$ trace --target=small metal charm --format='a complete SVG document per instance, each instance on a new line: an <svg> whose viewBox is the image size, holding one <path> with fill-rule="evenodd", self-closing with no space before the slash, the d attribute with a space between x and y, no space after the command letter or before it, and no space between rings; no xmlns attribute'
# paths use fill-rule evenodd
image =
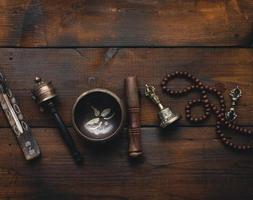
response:
<svg viewBox="0 0 253 200"><path fill-rule="evenodd" d="M239 99L242 95L242 92L238 86L232 90L231 91L229 95L231 96L232 102L231 107L227 113L225 115L227 120L232 121L234 121L237 117L238 116L235 111L236 106Z"/></svg>
<svg viewBox="0 0 253 200"><path fill-rule="evenodd" d="M149 97L155 104L159 107L160 111L158 114L159 117L161 121L160 127L164 128L171 124L181 118L180 117L178 114L173 113L170 109L171 108L164 108L164 107L161 103L159 98L156 94L155 91L155 87L153 86L149 86L150 85L146 84L145 96Z"/></svg>

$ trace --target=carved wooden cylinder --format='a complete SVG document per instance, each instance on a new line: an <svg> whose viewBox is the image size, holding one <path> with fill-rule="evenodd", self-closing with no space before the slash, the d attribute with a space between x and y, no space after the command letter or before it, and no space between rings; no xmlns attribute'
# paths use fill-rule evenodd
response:
<svg viewBox="0 0 253 200"><path fill-rule="evenodd" d="M136 77L127 77L125 81L126 99L127 103L128 119L128 127L129 143L128 152L130 157L137 157L141 155L142 155L141 135L141 131L140 126L141 128L140 115L140 102L139 98L138 87Z"/></svg>

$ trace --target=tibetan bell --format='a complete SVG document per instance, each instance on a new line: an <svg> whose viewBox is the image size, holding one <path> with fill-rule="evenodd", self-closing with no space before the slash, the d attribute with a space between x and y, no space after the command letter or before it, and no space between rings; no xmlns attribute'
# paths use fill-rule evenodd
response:
<svg viewBox="0 0 253 200"><path fill-rule="evenodd" d="M145 96L149 97L159 108L160 110L158 114L159 117L161 121L160 125L163 129L164 128L176 121L180 119L180 115L173 113L169 107L165 108L161 103L159 98L156 94L155 91L155 87L153 86L149 86L148 84L144 85L146 86L145 92Z"/></svg>

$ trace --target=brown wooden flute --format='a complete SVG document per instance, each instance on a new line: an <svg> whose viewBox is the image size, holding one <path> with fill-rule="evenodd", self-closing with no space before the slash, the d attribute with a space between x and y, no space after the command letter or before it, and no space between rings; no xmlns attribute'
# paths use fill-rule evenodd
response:
<svg viewBox="0 0 253 200"><path fill-rule="evenodd" d="M125 82L126 98L127 103L128 121L128 130L129 142L128 151L129 157L133 158L142 155L141 135L141 131L140 126L141 128L140 115L140 102L139 98L138 87L136 77L131 76L126 78Z"/></svg>

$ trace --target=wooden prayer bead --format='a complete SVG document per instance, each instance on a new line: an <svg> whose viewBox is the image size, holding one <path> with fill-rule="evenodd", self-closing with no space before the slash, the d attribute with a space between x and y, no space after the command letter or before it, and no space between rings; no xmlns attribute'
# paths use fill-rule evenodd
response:
<svg viewBox="0 0 253 200"><path fill-rule="evenodd" d="M182 95L187 93L195 89L201 94L201 98L192 100L188 102L185 108L185 115L188 120L194 123L202 122L202 121L207 119L211 112L215 114L216 118L216 133L220 135L220 138L223 143L234 149L243 150L252 149L253 147L252 145L246 145L242 144L242 145L235 144L227 139L222 132L222 129L229 128L227 129L233 130L241 134L248 135L252 135L252 131L245 128L241 128L233 123L228 122L225 117L226 106L224 97L221 92L216 89L216 88L205 85L198 79L194 76L185 71L177 71L173 73L168 73L164 78L161 83L162 90L171 96L176 95ZM192 84L181 90L173 90L168 87L168 81L174 78L182 78L187 80L191 82ZM204 110L204 114L199 117L193 117L191 113L191 109L195 104L203 106ZM212 103L210 101L207 94L216 95L214 96L218 99L219 105L218 107Z"/></svg>

